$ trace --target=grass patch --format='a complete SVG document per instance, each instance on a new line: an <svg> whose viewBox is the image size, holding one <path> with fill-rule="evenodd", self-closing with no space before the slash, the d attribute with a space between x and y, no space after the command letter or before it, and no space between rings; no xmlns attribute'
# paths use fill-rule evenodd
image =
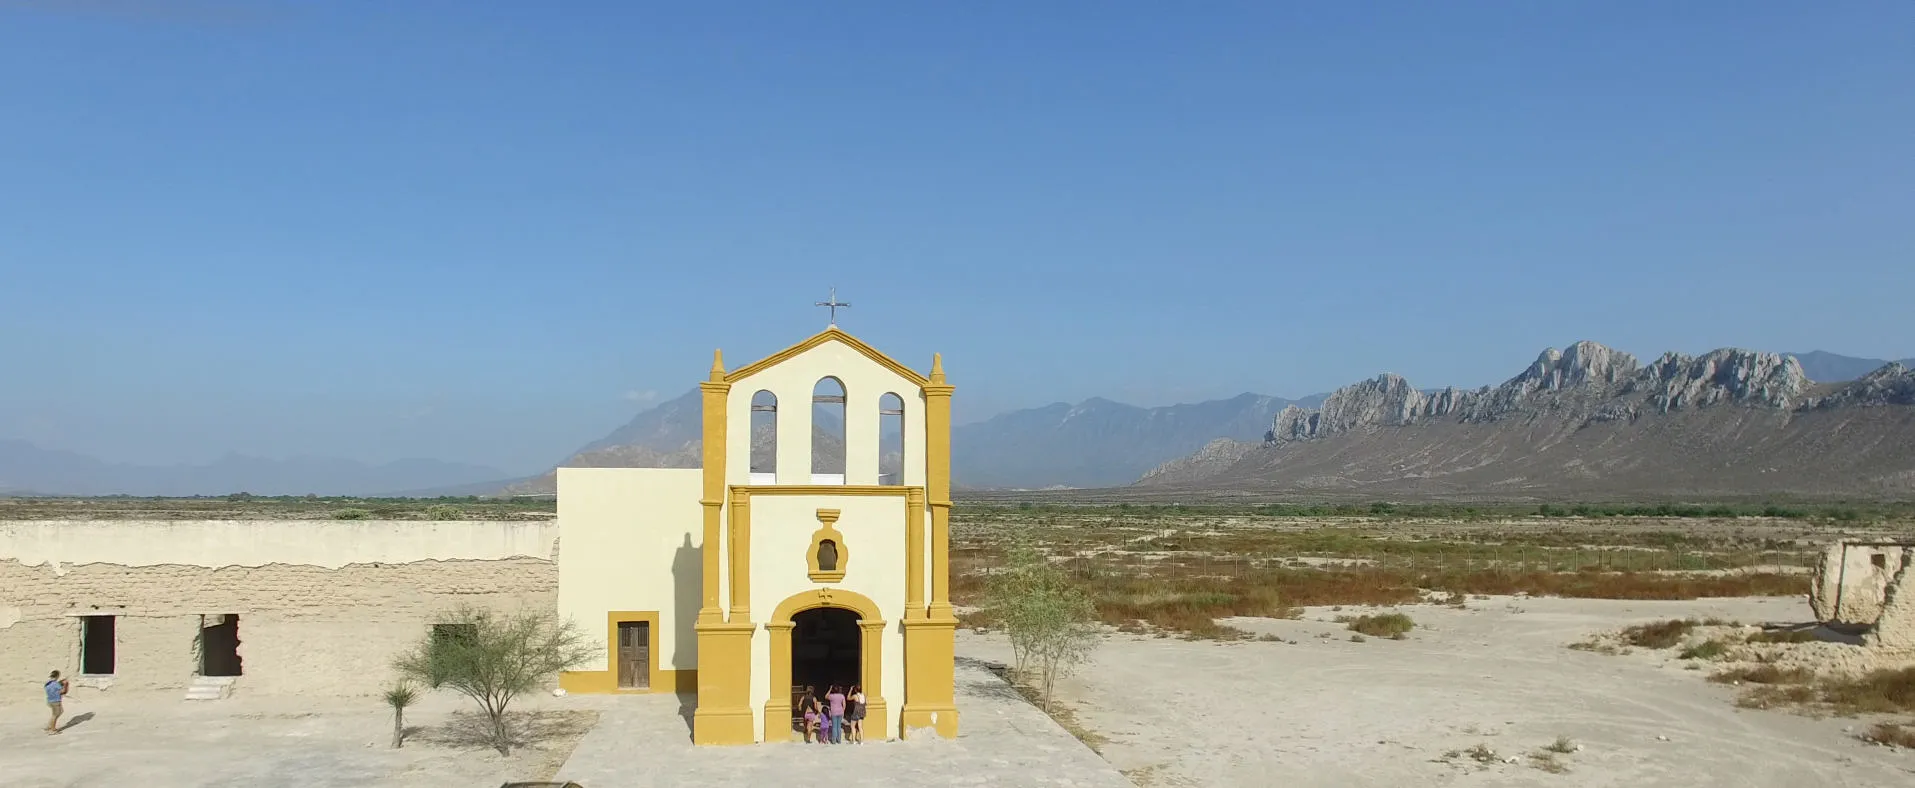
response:
<svg viewBox="0 0 1915 788"><path fill-rule="evenodd" d="M1865 741L1896 747L1915 749L1915 725L1907 725L1883 722L1876 724L1865 734L1860 737Z"/></svg>
<svg viewBox="0 0 1915 788"><path fill-rule="evenodd" d="M1345 627L1350 630L1365 635L1396 639L1401 639L1416 626L1410 617L1401 613L1390 613L1377 615L1366 615L1350 620Z"/></svg>
<svg viewBox="0 0 1915 788"><path fill-rule="evenodd" d="M1693 659L1714 660L1722 658L1730 650L1730 645L1719 639L1712 639L1685 649L1679 655L1679 659L1688 660Z"/></svg>
<svg viewBox="0 0 1915 788"><path fill-rule="evenodd" d="M1531 766L1551 774L1561 774L1569 771L1569 767L1556 757L1556 752L1538 752L1528 755Z"/></svg>
<svg viewBox="0 0 1915 788"><path fill-rule="evenodd" d="M1858 678L1827 681L1821 687L1821 700L1842 714L1915 712L1915 666L1910 668L1877 670Z"/></svg>
<svg viewBox="0 0 1915 788"><path fill-rule="evenodd" d="M1654 649L1667 649L1677 645L1700 623L1693 619L1672 620L1631 626L1621 630L1620 636L1624 643L1633 646Z"/></svg>
<svg viewBox="0 0 1915 788"><path fill-rule="evenodd" d="M1544 747L1545 751L1561 754L1569 754L1577 751L1577 746L1571 739L1566 736L1560 736L1552 743Z"/></svg>

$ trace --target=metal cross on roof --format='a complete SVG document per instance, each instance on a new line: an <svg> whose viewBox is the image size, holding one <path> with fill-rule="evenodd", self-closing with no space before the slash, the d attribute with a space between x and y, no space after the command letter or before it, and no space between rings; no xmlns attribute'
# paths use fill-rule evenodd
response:
<svg viewBox="0 0 1915 788"><path fill-rule="evenodd" d="M837 308L848 308L852 304L840 302L836 299L835 291L835 287L832 287L827 301L821 302L816 302L814 306L827 307L830 311L830 327L835 327L835 313Z"/></svg>

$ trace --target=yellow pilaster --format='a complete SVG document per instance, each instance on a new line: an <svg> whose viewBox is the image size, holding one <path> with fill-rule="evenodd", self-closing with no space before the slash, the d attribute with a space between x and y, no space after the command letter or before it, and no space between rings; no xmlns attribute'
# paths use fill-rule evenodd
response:
<svg viewBox="0 0 1915 788"><path fill-rule="evenodd" d="M791 637L795 625L791 620L766 622L765 626L769 637L769 650L770 696L765 703L763 713L765 742L790 741L798 738L790 725L793 712L790 693L791 680Z"/></svg>
<svg viewBox="0 0 1915 788"><path fill-rule="evenodd" d="M859 624L861 631L861 652L863 663L861 667L862 687L866 697L867 712L866 716L867 734L875 733L881 739L890 737L892 732L888 730L888 704L882 694L883 680L882 639L887 622L880 620L861 620Z"/></svg>
<svg viewBox="0 0 1915 788"><path fill-rule="evenodd" d="M702 446L703 478L701 501L703 507L702 598L696 629L699 666L697 704L692 728L695 744L750 744L755 740L753 718L749 706L750 688L749 655L753 626L747 621L725 623L719 600L723 514L726 486L726 449L729 385L725 380L721 353L715 352L709 381L701 383L703 413Z"/></svg>
<svg viewBox="0 0 1915 788"><path fill-rule="evenodd" d="M926 503L925 490L914 487L906 490L905 546L906 570L906 596L905 620L923 619L926 615L925 606L924 584L927 558L925 551Z"/></svg>
<svg viewBox="0 0 1915 788"><path fill-rule="evenodd" d="M948 598L949 560L948 520L950 505L950 398L954 388L946 383L940 355L934 355L933 367L923 391L925 399L926 493L931 513L931 527L928 568L933 593L925 618L903 621L906 656L906 694L900 736L908 736L911 730L929 729L946 738L958 735L958 716L954 701L954 661L956 620Z"/></svg>
<svg viewBox="0 0 1915 788"><path fill-rule="evenodd" d="M750 549L751 527L749 490L733 489L730 502L730 536L728 548L730 557L730 592L729 621L733 623L750 623Z"/></svg>

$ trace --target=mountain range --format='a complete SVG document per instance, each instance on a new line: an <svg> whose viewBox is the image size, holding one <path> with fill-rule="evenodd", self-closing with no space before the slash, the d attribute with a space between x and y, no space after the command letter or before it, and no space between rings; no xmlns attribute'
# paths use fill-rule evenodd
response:
<svg viewBox="0 0 1915 788"><path fill-rule="evenodd" d="M1669 353L1646 365L1629 355L1590 341L1546 351L1523 371L1496 387L1421 391L1390 373L1339 389L1316 408L1286 407L1261 441L1219 439L1193 454L1155 468L1135 485L1156 494L1205 491L1356 494L1368 497L1513 499L1683 497L1700 499L1767 495L1905 497L1915 492L1915 368L1889 361L1851 382L1817 383L1797 355L1723 349L1698 356ZM1824 355L1817 363L1841 363Z"/></svg>
<svg viewBox="0 0 1915 788"><path fill-rule="evenodd" d="M509 474L494 468L428 459L407 459L376 465L335 458L302 457L280 460L229 454L209 463L164 466L112 463L72 452L47 449L20 440L0 440L0 494L179 496L248 492L259 495L400 495L405 491L466 486L481 482L486 491L495 490Z"/></svg>
<svg viewBox="0 0 1915 788"><path fill-rule="evenodd" d="M1188 483L1238 483L1236 475L1218 475L1220 463L1259 455L1286 408L1341 410L1321 394L1294 400L1248 393L1227 399L1159 407L1140 407L1094 397L1075 404L1058 403L1006 413L953 428L954 485L966 490L1124 487L1148 475L1143 486L1169 490ZM345 460L308 457L282 461L232 455L201 465L147 466L109 462L18 441L0 440L0 494L153 495L221 494L244 491L257 494L418 495L552 492L553 473L514 481L493 468L436 460L406 460L375 466ZM696 390L637 414L630 422L582 448L561 465L617 467L696 467L700 459L700 400ZM1807 385L1852 380L1888 365L1886 361L1817 351L1769 355L1794 359ZM843 452L831 411L819 409L813 451L841 465ZM754 466L767 464L772 438L768 426L754 428ZM1424 398L1463 397L1474 393L1432 389L1416 392ZM1251 473L1240 482L1255 486L1281 482L1282 473L1265 480ZM1625 451L1613 445L1603 452Z"/></svg>

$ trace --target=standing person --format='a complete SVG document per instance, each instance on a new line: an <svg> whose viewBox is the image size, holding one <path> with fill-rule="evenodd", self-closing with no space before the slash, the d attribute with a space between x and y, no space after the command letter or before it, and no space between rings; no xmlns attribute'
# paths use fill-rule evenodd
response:
<svg viewBox="0 0 1915 788"><path fill-rule="evenodd" d="M844 729L844 720L845 708L847 699L840 686L835 684L830 686L826 699L828 718L829 741L834 744L841 743Z"/></svg>
<svg viewBox="0 0 1915 788"><path fill-rule="evenodd" d="M866 705L865 696L860 685L855 684L851 687L848 699L846 720L849 726L849 737L853 742L862 744L862 722L866 715Z"/></svg>
<svg viewBox="0 0 1915 788"><path fill-rule="evenodd" d="M821 712L814 688L810 686L805 686L801 709L803 715L804 735L804 743L815 743L824 741L820 733Z"/></svg>
<svg viewBox="0 0 1915 788"><path fill-rule="evenodd" d="M45 729L48 735L55 735L61 733L58 723L63 713L63 699L70 689L68 681L62 678L59 670L55 670L50 673L50 679L44 684L46 700L51 712L51 718Z"/></svg>

